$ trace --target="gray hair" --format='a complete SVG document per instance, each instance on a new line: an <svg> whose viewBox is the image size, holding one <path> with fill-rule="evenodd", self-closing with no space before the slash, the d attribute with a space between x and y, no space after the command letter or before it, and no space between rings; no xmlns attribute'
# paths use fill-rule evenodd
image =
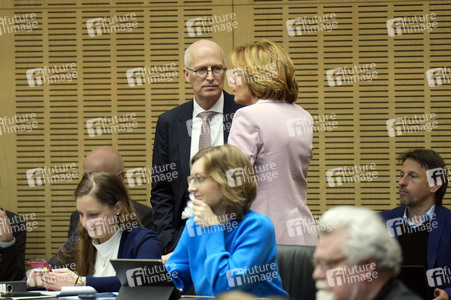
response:
<svg viewBox="0 0 451 300"><path fill-rule="evenodd" d="M343 253L351 264L357 264L369 259L373 259L376 265L376 269L381 272L395 277L399 272L402 259L401 249L396 239L390 236L386 226L381 217L371 210L366 208L347 206L339 206L331 209L324 213L318 224L318 231L319 235L324 235L329 233L336 230L343 230L344 234L343 249Z"/></svg>
<svg viewBox="0 0 451 300"><path fill-rule="evenodd" d="M213 41L204 39L203 40L199 40L193 43L185 50L184 59L184 64L185 68L191 67L191 59L190 50L192 46L197 44L201 42L210 42L214 44L218 47L220 48L222 54L223 62L224 66L225 64L225 55L224 51L220 45Z"/></svg>

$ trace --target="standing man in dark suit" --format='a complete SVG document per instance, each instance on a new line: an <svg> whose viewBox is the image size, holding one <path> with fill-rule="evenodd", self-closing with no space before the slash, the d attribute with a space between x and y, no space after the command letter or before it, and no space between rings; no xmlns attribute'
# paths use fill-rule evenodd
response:
<svg viewBox="0 0 451 300"><path fill-rule="evenodd" d="M0 208L0 281L7 281L22 280L25 275L25 256L26 234L26 224L25 219L9 211L4 210Z"/></svg>
<svg viewBox="0 0 451 300"><path fill-rule="evenodd" d="M157 123L154 142L152 168L154 174L160 170L165 170L172 165L177 173L177 178L152 182L151 203L154 210L154 223L160 236L163 253L169 253L173 251L183 230L186 221L192 214L192 203L188 191L187 177L190 173L189 161L192 156L205 146L215 146L227 143L230 128L234 113L242 106L235 103L232 96L223 91L226 68L223 49L217 44L209 40L199 40L188 47L185 53L185 67L183 71L186 81L193 85L194 99L160 115ZM207 142L205 138L205 123L209 124ZM204 115L208 115L206 122Z"/></svg>

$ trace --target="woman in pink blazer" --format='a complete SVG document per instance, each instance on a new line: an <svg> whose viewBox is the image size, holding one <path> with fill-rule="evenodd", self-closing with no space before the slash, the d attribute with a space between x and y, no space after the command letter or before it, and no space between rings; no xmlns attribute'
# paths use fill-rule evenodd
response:
<svg viewBox="0 0 451 300"><path fill-rule="evenodd" d="M268 216L274 222L277 244L308 245L316 245L317 241L315 221L307 205L307 173L312 154L313 119L307 111L295 103L298 93L298 87L295 77L294 65L283 48L271 41L265 40L244 46L237 47L232 54L233 74L229 79L235 95L235 102L246 106L235 113L228 142L240 148L249 158L253 165L258 185L257 197L250 209ZM235 185L240 182L236 179Z"/></svg>

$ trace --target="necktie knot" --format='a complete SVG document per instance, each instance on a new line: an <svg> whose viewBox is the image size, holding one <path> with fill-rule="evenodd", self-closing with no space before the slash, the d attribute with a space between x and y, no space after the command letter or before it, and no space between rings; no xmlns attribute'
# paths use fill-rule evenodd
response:
<svg viewBox="0 0 451 300"><path fill-rule="evenodd" d="M204 121L209 122L213 117L216 113L217 112L211 111L202 111L204 112L201 112L196 116L199 117L202 119L203 123Z"/></svg>

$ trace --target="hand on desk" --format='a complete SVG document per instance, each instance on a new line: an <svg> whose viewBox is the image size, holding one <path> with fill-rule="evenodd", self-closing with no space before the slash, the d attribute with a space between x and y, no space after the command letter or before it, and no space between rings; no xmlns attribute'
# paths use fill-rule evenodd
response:
<svg viewBox="0 0 451 300"><path fill-rule="evenodd" d="M46 289L51 290L57 291L61 290L61 286L74 286L78 278L78 275L72 271L66 268L61 269L53 269L53 271L48 273L44 273L42 280Z"/></svg>
<svg viewBox="0 0 451 300"><path fill-rule="evenodd" d="M2 209L0 209L0 242L11 242L14 238L12 231L12 230L9 219L7 216L6 211Z"/></svg>
<svg viewBox="0 0 451 300"><path fill-rule="evenodd" d="M78 275L68 269L53 269L52 272L43 273L32 270L27 280L27 286L34 289L45 288L48 290L60 291L62 286L74 286L77 279Z"/></svg>

